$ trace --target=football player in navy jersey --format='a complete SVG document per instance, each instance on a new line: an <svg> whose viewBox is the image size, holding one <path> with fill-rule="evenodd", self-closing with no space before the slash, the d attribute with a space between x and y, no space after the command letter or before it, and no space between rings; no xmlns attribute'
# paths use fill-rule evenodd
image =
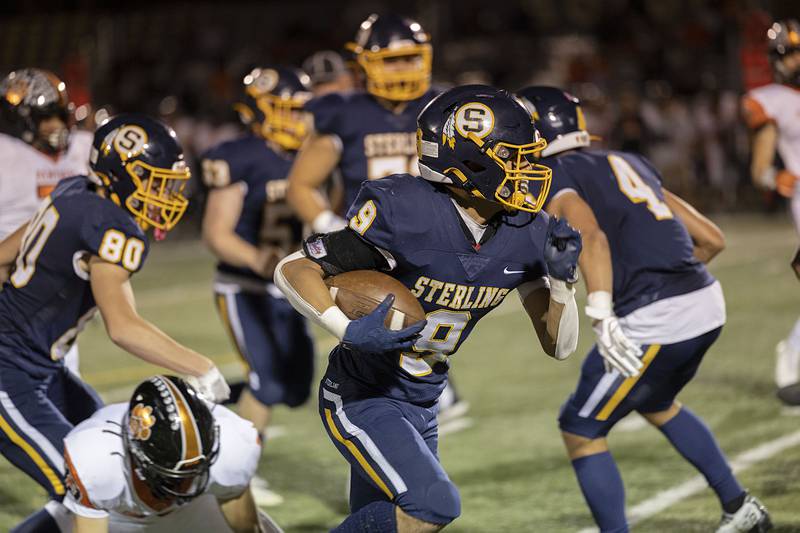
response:
<svg viewBox="0 0 800 533"><path fill-rule="evenodd" d="M214 288L219 313L233 342L248 368L248 386L238 401L239 414L253 423L261 434L266 430L274 404L283 404L293 407L303 404L309 397L313 372L314 350L305 319L295 311L272 282L273 271L279 260L299 248L302 236L302 225L285 202L286 177L297 150L307 134L304 105L311 96L307 75L295 68L277 67L257 68L244 77L244 100L234 106L251 132L245 137L221 144L204 155L203 163L204 181L210 188L203 224L203 239L219 260ZM257 489L256 494L261 504L278 504L280 500L275 493Z"/></svg>
<svg viewBox="0 0 800 533"><path fill-rule="evenodd" d="M702 473L718 497L724 512L718 532L765 531L770 528L769 516L759 501L742 490L707 425L675 398L694 376L704 355L718 337L725 320L725 304L721 286L704 266L724 248L724 237L718 227L677 196L662 187L660 174L644 157L633 153L589 149L590 140L578 99L554 87L528 87L517 94L531 107L537 128L548 142L541 163L553 169L553 187L545 208L551 216L563 217L582 233L584 247L579 261L588 292L586 313L592 320L597 342L584 361L578 387L563 406L558 422L582 492L602 532L627 532L623 482L608 448L606 434L625 416L634 410L659 429L679 453Z"/></svg>
<svg viewBox="0 0 800 533"><path fill-rule="evenodd" d="M348 214L348 228L333 233L311 235L302 250L284 259L276 271L276 282L298 310L324 327L341 341L330 355L328 368L320 386L320 414L331 439L351 466L351 515L333 531L436 532L460 515L459 494L437 458L437 401L446 383L451 358L481 318L497 306L516 288L546 354L564 360L576 349L578 330L573 284L580 250L580 235L565 223L540 212L550 187L550 170L533 161L544 146L525 107L507 92L484 86L467 86L449 90L432 101L418 117L418 131L421 178L404 173L364 183ZM322 278L355 269L383 270L403 283L416 296L428 319L397 332L384 327L384 318L394 299L390 294L371 314L351 322L334 303Z"/></svg>
<svg viewBox="0 0 800 533"><path fill-rule="evenodd" d="M32 219L0 243L0 265L4 282L0 297L0 453L40 484L56 502L64 497L63 439L74 425L90 416L102 403L94 391L65 368L62 359L88 320L99 309L112 342L145 361L189 376L195 387L212 401L226 398L228 387L213 361L177 343L136 313L129 277L143 267L149 248L145 231L152 227L159 238L178 223L189 201L181 193L189 177L175 133L164 125L142 115L121 115L106 122L95 132L89 164L90 175L63 179L44 201ZM44 509L19 526L19 531L54 531L56 526L49 512Z"/></svg>
<svg viewBox="0 0 800 533"><path fill-rule="evenodd" d="M363 182L399 173L417 174L416 131L416 117L424 107L438 92L431 88L432 48L430 38L418 22L401 16L373 14L362 23L353 42L346 47L352 52L365 80L367 90L331 94L312 100L307 107L313 118L313 131L299 152L289 176L288 201L301 219L318 234L343 228L346 222L341 216L353 203ZM449 418L465 415L469 404L459 398L451 381L443 397L441 413ZM324 197L318 190L334 172L341 183L343 201Z"/></svg>

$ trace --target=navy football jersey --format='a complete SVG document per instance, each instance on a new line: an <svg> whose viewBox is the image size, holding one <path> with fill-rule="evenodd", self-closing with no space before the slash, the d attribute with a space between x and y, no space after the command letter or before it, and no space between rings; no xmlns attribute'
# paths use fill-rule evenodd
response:
<svg viewBox="0 0 800 533"><path fill-rule="evenodd" d="M294 159L293 153L273 151L262 138L251 135L224 143L208 151L203 157L203 173L205 184L212 188L218 188L241 182L246 191L241 213L234 232L247 242L255 246L266 244L277 246L288 254L299 249L302 237L302 225L285 201L287 185L286 177ZM233 266L221 261L217 264L218 271L262 280L259 275L247 268Z"/></svg>
<svg viewBox="0 0 800 533"><path fill-rule="evenodd" d="M522 283L542 279L547 272L542 253L548 221L547 214L533 215L525 212L501 213L495 234L477 248L468 240L456 207L444 187L409 175L394 175L386 178L364 183L356 200L348 213L349 227L369 243L391 254L397 264L389 274L402 282L417 298L426 313L427 324L415 346L415 351L381 358L359 356L341 346L337 347L338 356L331 359L334 372L359 382L362 386L390 397L420 403L436 400L445 385L450 355L454 354L469 335L479 320L499 305L510 292Z"/></svg>
<svg viewBox="0 0 800 533"><path fill-rule="evenodd" d="M711 284L714 280L703 264L694 257L692 240L684 224L675 217L665 202L659 173L645 158L633 153L584 149L541 160L543 164L553 169L550 199L563 190L574 190L591 208L601 228L608 237L613 269L613 294L616 314L621 317L643 306L658 300L690 292Z"/></svg>
<svg viewBox="0 0 800 533"><path fill-rule="evenodd" d="M393 174L409 173L417 175L416 134L418 113L439 93L432 89L419 98L407 103L400 113L395 113L385 107L367 92L332 93L310 101L305 109L313 114L315 131L321 134L334 135L340 139L342 149L338 167L344 186L344 211L355 201L362 182L381 178Z"/></svg>
<svg viewBox="0 0 800 533"><path fill-rule="evenodd" d="M95 193L86 176L75 176L61 181L49 197L44 200L26 229L19 253L9 279L0 292L0 357L24 369L56 366L69 349L82 328L95 312L95 301L91 290L88 263L91 256L98 256L106 261L120 265L132 273L141 269L148 252L148 242L142 230L127 211Z"/></svg>

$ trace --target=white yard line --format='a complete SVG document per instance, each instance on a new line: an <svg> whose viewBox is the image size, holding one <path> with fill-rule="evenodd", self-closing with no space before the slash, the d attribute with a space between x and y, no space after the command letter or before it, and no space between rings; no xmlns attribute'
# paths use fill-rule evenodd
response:
<svg viewBox="0 0 800 533"><path fill-rule="evenodd" d="M653 497L634 506L627 512L629 524L633 525L649 518L689 497L708 488L706 480L699 475L685 482L658 493ZM800 431L796 431L757 446L738 455L730 462L732 469L736 473L742 472L753 466L774 456L787 449L800 445ZM586 528L579 531L579 533L597 533L597 528Z"/></svg>

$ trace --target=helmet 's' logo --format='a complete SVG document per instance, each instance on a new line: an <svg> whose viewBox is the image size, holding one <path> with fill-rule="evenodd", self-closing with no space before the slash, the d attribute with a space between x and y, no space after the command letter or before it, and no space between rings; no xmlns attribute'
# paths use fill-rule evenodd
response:
<svg viewBox="0 0 800 533"><path fill-rule="evenodd" d="M145 148L148 138L145 130L138 126L134 125L124 125L114 134L113 143L113 148L118 152L123 162L142 153Z"/></svg>
<svg viewBox="0 0 800 533"><path fill-rule="evenodd" d="M460 107L455 113L455 127L460 134L466 138L471 132L478 137L483 138L493 131L494 125L494 117L490 108L483 103L475 102L470 102Z"/></svg>
<svg viewBox="0 0 800 533"><path fill-rule="evenodd" d="M277 86L279 79L279 75L277 71L273 69L264 69L253 79L253 85L256 90L256 95L261 95L269 93Z"/></svg>
<svg viewBox="0 0 800 533"><path fill-rule="evenodd" d="M153 407L139 403L131 410L129 424L130 433L133 439L144 441L148 440L151 435L151 427L155 424L156 420L152 413Z"/></svg>

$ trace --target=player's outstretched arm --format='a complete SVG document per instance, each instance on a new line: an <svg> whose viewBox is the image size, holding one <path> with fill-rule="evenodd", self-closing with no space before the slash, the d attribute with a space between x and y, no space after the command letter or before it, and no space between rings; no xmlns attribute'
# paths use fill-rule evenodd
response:
<svg viewBox="0 0 800 533"><path fill-rule="evenodd" d="M335 169L340 159L340 151L335 135L325 135L314 132L306 140L297 155L288 176L287 201L301 220L305 223L310 225L315 233L326 233L343 228L346 224L344 220L334 214L318 189Z"/></svg>
<svg viewBox="0 0 800 533"><path fill-rule="evenodd" d="M74 528L73 533L109 533L109 521L108 517L98 518L90 518L77 515L74 515Z"/></svg>
<svg viewBox="0 0 800 533"><path fill-rule="evenodd" d="M135 302L129 279L129 272L120 266L106 262L94 255L90 261L91 287L95 300L103 318L109 338L118 346L141 359L147 362L197 379L192 384L211 400L218 401L226 399L229 391L218 369L210 359L180 344L139 315L135 308Z"/></svg>
<svg viewBox="0 0 800 533"><path fill-rule="evenodd" d="M694 254L696 258L704 263L708 263L725 248L724 234L719 227L684 200L672 193L664 189L665 200L669 208L685 225L694 243Z"/></svg>
<svg viewBox="0 0 800 533"><path fill-rule="evenodd" d="M209 192L207 203L202 225L202 234L204 242L215 256L229 265L248 268L261 275L270 276L275 266L283 255L278 248L274 247L257 248L243 239L234 230L241 214L245 192L241 183L236 183L223 188L214 189Z"/></svg>
<svg viewBox="0 0 800 533"><path fill-rule="evenodd" d="M565 217L580 233L583 240L583 247L578 261L587 289L587 305L584 312L590 317L597 339L598 349L605 362L607 369L614 368L624 376L631 377L637 375L643 365L640 359L642 353L640 347L625 336L614 312L613 299L613 270L611 254L607 238L598 223L591 208L576 192L565 192L548 203L547 210L551 215Z"/></svg>

